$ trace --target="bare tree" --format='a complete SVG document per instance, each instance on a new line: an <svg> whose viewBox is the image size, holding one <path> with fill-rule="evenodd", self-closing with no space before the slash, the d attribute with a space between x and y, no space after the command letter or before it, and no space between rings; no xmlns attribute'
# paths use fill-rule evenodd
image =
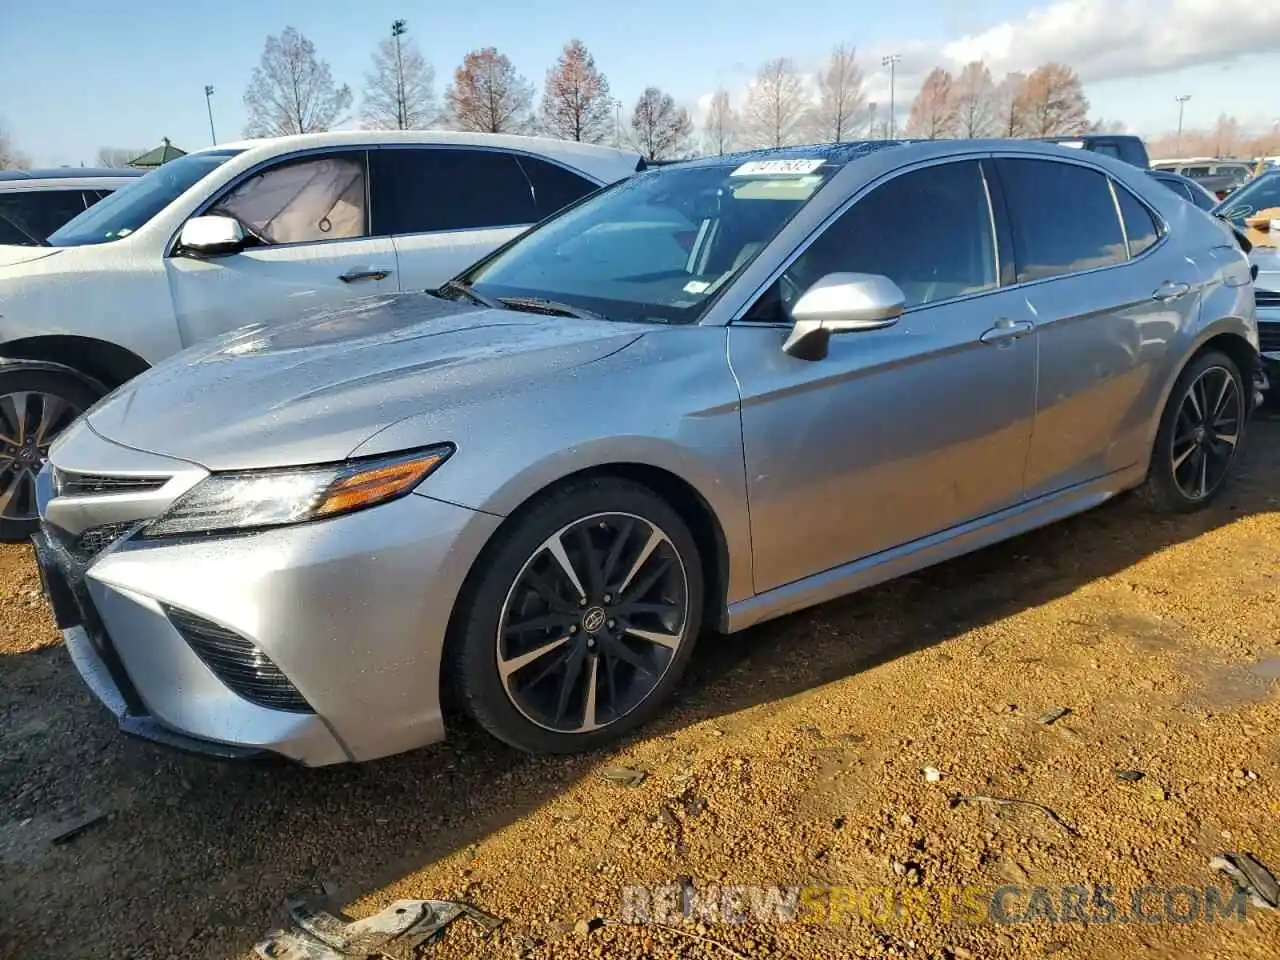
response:
<svg viewBox="0 0 1280 960"><path fill-rule="evenodd" d="M544 131L561 139L592 143L602 143L614 129L612 103L608 79L598 70L593 57L582 42L575 38L565 45L555 66L547 72L541 104L540 119Z"/></svg>
<svg viewBox="0 0 1280 960"><path fill-rule="evenodd" d="M527 133L533 126L532 107L533 87L515 68L509 59L491 46L468 53L455 72L453 81L446 90L445 101L450 123L461 131L500 133Z"/></svg>
<svg viewBox="0 0 1280 960"><path fill-rule="evenodd" d="M723 155L731 150L738 131L739 119L731 104L729 92L722 88L714 93L710 102L703 135L704 148L708 154Z"/></svg>
<svg viewBox="0 0 1280 960"><path fill-rule="evenodd" d="M933 139L952 137L956 134L958 115L953 78L949 72L939 67L929 73L912 104L907 125L907 136Z"/></svg>
<svg viewBox="0 0 1280 960"><path fill-rule="evenodd" d="M1071 68L1063 64L1051 62L1039 67L1028 76L1022 93L1023 111L1029 137L1044 137L1082 134L1087 129L1089 104L1084 94L1079 78Z"/></svg>
<svg viewBox="0 0 1280 960"><path fill-rule="evenodd" d="M97 164L102 167L113 168L127 167L130 161L146 152L141 148L130 148L108 147L99 147L96 157Z"/></svg>
<svg viewBox="0 0 1280 960"><path fill-rule="evenodd" d="M1007 74L996 89L995 100L996 129L995 134L1000 137L1017 138L1028 136L1028 119L1026 115L1025 91L1027 83L1026 75L1015 72Z"/></svg>
<svg viewBox="0 0 1280 960"><path fill-rule="evenodd" d="M350 107L353 97L350 87L346 85L339 87L334 83L328 62L317 59L313 43L293 27L288 27L278 36L267 36L259 65L255 68L243 98L249 119L244 132L249 136L273 136L326 131L339 122L342 114Z"/></svg>
<svg viewBox="0 0 1280 960"><path fill-rule="evenodd" d="M1213 155L1217 157L1229 157L1234 155L1237 145L1241 138L1240 124L1236 118L1222 113L1218 118L1215 124L1213 134L1214 144Z"/></svg>
<svg viewBox="0 0 1280 960"><path fill-rule="evenodd" d="M957 135L966 138L979 138L993 136L998 132L999 125L995 82L987 66L981 61L973 61L963 68L954 86L954 95L957 117Z"/></svg>
<svg viewBox="0 0 1280 960"><path fill-rule="evenodd" d="M15 147L10 136L4 127L0 125L0 170L7 170L14 169L21 170L29 168L30 164L29 158Z"/></svg>
<svg viewBox="0 0 1280 960"><path fill-rule="evenodd" d="M435 122L437 113L433 89L434 71L415 42L403 39L404 21L396 21L391 36L381 40L372 56L372 70L366 74L361 106L361 124L368 129L425 129Z"/></svg>
<svg viewBox="0 0 1280 960"><path fill-rule="evenodd" d="M1088 132L1093 133L1099 133L1122 134L1127 131L1127 126L1124 122L1116 120L1108 120L1104 118L1099 119L1089 123Z"/></svg>
<svg viewBox="0 0 1280 960"><path fill-rule="evenodd" d="M805 118L805 88L793 61L788 58L777 58L762 65L747 95L742 124L744 137L750 146L775 147L795 143Z"/></svg>
<svg viewBox="0 0 1280 960"><path fill-rule="evenodd" d="M817 77L819 100L811 109L809 116L810 131L816 140L838 142L847 139L864 114L866 101L863 76L856 59L856 48L849 44L841 44L832 51L825 68Z"/></svg>
<svg viewBox="0 0 1280 960"><path fill-rule="evenodd" d="M634 146L648 160L678 159L688 154L693 126L687 110L683 107L678 107L672 97L656 87L646 87L637 101L631 116L631 139Z"/></svg>

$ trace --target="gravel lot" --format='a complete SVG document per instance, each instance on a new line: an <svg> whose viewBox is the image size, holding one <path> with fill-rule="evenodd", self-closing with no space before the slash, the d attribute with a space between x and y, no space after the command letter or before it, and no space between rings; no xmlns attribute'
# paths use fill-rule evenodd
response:
<svg viewBox="0 0 1280 960"><path fill-rule="evenodd" d="M729 639L706 637L680 701L641 739L614 753L562 760L530 760L463 729L448 744L358 768L310 771L281 765L216 764L125 739L78 679L47 617L27 548L0 547L0 956L18 958L240 958L278 921L283 897L323 882L352 916L364 916L401 897L465 898L509 921L486 941L458 922L431 954L440 957L855 957L971 958L1276 957L1280 914L1251 911L1246 922L1005 925L913 920L652 927L593 923L620 915L623 884L825 883L921 890L931 897L948 888L1110 883L1123 901L1140 885L1217 884L1207 860L1219 850L1246 850L1280 871L1280 503L1280 417L1254 424L1236 485L1211 512L1174 520L1154 519L1129 499L988 551ZM1044 803L1067 827L1030 807L948 802L953 794L982 794ZM638 787L607 781L600 771L616 764L647 771ZM84 816L110 817L64 845L51 839ZM1054 706L1072 711L1050 726L1035 721ZM1142 771L1136 783L1117 778L1116 770ZM943 772L937 783L920 773L928 765Z"/></svg>

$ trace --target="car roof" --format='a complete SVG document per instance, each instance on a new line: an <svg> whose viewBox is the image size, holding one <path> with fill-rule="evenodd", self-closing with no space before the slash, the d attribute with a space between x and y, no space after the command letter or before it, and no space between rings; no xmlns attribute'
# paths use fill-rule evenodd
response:
<svg viewBox="0 0 1280 960"><path fill-rule="evenodd" d="M140 176L150 171L130 168L104 168L64 167L58 168L23 170L10 170L0 171L0 182L6 181L74 179L92 178L96 179L109 178L128 178Z"/></svg>
<svg viewBox="0 0 1280 960"><path fill-rule="evenodd" d="M984 150L1003 153L1021 153L1053 159L1071 158L1099 162L1113 159L1092 153L1082 158L1081 151L1049 141L995 138L991 139L935 139L867 140L758 149L695 159L657 167L656 172L694 167L724 166L762 160L821 159L834 166L839 166L886 151L900 152L900 163L967 154ZM1076 142L1080 138L1066 138Z"/></svg>
<svg viewBox="0 0 1280 960"><path fill-rule="evenodd" d="M308 149L376 144L431 144L481 146L549 155L555 157L609 157L628 156L638 162L640 154L636 151L601 145L538 136L427 130L347 130L250 139L222 143L190 152L192 156L223 151L260 152L264 159L274 155Z"/></svg>

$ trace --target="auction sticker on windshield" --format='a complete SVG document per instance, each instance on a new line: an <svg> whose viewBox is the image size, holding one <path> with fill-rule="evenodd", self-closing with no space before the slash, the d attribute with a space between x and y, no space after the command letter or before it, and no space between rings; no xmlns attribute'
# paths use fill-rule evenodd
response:
<svg viewBox="0 0 1280 960"><path fill-rule="evenodd" d="M734 177L769 175L803 175L812 173L825 163L825 159L779 159L775 160L753 161L742 164L730 174Z"/></svg>

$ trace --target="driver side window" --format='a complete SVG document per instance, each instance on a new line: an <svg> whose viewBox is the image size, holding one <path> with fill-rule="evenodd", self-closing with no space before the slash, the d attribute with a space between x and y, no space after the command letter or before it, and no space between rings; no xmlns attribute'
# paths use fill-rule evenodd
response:
<svg viewBox="0 0 1280 960"><path fill-rule="evenodd" d="M989 202L978 160L947 163L909 171L875 188L838 218L789 267L753 307L746 320L790 322L790 308L811 285L829 273L844 272L879 274L893 280L904 291L906 308L936 303L998 287L995 239Z"/></svg>
<svg viewBox="0 0 1280 960"><path fill-rule="evenodd" d="M309 157L273 166L249 178L219 200L206 213L235 217L250 232L269 244L305 243L336 239L354 239L368 236L365 182L365 164L363 152Z"/></svg>

